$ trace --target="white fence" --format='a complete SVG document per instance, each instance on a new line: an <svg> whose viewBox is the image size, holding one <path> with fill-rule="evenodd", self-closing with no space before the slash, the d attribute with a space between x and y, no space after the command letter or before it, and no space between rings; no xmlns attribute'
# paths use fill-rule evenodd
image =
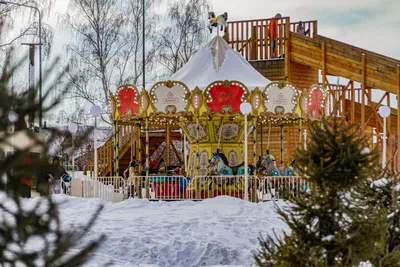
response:
<svg viewBox="0 0 400 267"><path fill-rule="evenodd" d="M122 177L116 176L118 177L97 177L97 179L91 178L81 179L82 185L82 197L87 198L100 198L106 201L112 201L116 193L122 194L123 197L126 193L126 188L125 181Z"/></svg>
<svg viewBox="0 0 400 267"><path fill-rule="evenodd" d="M147 181L145 176L137 176L129 177L126 183L127 187L126 193L126 197L133 197L168 200L175 200L188 199L197 200L215 197L222 195L226 195L242 199L244 199L245 193L245 181L244 176L228 176L222 175L220 176L196 176L193 180L180 176L149 176ZM295 176L269 176L263 177L249 176L248 189L249 201L261 201L272 200L281 198L285 199L298 196L303 192L308 192L310 189L309 184L305 179ZM148 189L146 193L146 180L148 184Z"/></svg>
<svg viewBox="0 0 400 267"><path fill-rule="evenodd" d="M89 178L81 179L82 189L82 197L89 198L100 198L109 201L114 201L117 194L120 199L133 198L145 198L159 200L199 200L224 195L244 199L245 193L245 183L244 176L222 176L197 176L192 180L183 176L133 176L125 180L121 177L99 177L96 179ZM298 197L302 193L307 192L311 189L306 179L295 176L267 176L263 177L249 176L248 189L249 200L254 202L281 199L287 199L290 197Z"/></svg>
<svg viewBox="0 0 400 267"><path fill-rule="evenodd" d="M134 197L156 199L172 200L173 199L185 199L186 197L187 186L189 183L189 178L185 178L184 176L149 176L146 181L146 176L133 176L128 178L127 183L127 197ZM146 183L148 184L147 186L148 190L146 190Z"/></svg>
<svg viewBox="0 0 400 267"><path fill-rule="evenodd" d="M268 176L264 177L257 178L258 190L258 196L260 200L286 199L290 197L296 197L303 193L310 191L310 186L307 180L303 178L296 176Z"/></svg>

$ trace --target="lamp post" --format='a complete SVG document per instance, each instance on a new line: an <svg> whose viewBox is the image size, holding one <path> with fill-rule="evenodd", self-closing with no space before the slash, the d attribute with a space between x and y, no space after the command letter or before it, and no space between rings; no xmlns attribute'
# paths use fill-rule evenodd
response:
<svg viewBox="0 0 400 267"><path fill-rule="evenodd" d="M96 105L93 105L90 110L91 116L92 114L95 118L95 123L93 135L94 137L94 173L95 179L97 179L98 173L98 163L97 144L96 135L97 121L97 117L101 115L101 110L100 106Z"/></svg>
<svg viewBox="0 0 400 267"><path fill-rule="evenodd" d="M306 129L305 129L303 134L304 136L304 150L307 150L307 136L308 134Z"/></svg>
<svg viewBox="0 0 400 267"><path fill-rule="evenodd" d="M14 111L10 111L8 115L8 119L12 124L12 134L11 139L12 155L14 152L14 142L15 128L15 124L18 120L19 118L19 114Z"/></svg>
<svg viewBox="0 0 400 267"><path fill-rule="evenodd" d="M14 142L15 128L15 124L18 120L19 118L19 114L14 111L10 111L8 114L8 120L11 122L12 126L11 144L11 153L14 154ZM8 182L8 179L7 174L5 177L4 175L4 179L6 186Z"/></svg>
<svg viewBox="0 0 400 267"><path fill-rule="evenodd" d="M76 133L78 128L76 123L71 123L68 125L68 129L69 131L72 135L72 179L74 178L75 160L74 156L75 154L75 133Z"/></svg>
<svg viewBox="0 0 400 267"><path fill-rule="evenodd" d="M252 106L248 103L242 103L240 106L240 110L241 112L244 116L244 158L245 164L244 162L245 188L245 192L244 196L245 200L249 200L248 191L249 182L248 179L248 135L247 128L248 130L247 122L247 118L248 114L250 114Z"/></svg>
<svg viewBox="0 0 400 267"><path fill-rule="evenodd" d="M25 7L33 9L37 11L39 15L39 108L40 106L39 113L39 124L40 130L42 127L42 14L40 10L35 6L19 3L2 0L0 0L0 4L5 4L5 5L9 4L19 6Z"/></svg>
<svg viewBox="0 0 400 267"><path fill-rule="evenodd" d="M7 4L25 7L33 9L37 11L39 15L39 108L40 106L39 113L39 127L41 130L42 126L42 14L40 10L35 6L30 5L26 4L13 2L2 0L0 0L0 4L4 4L7 5Z"/></svg>
<svg viewBox="0 0 400 267"><path fill-rule="evenodd" d="M382 168L384 169L386 166L386 131L387 133L386 124L386 118L390 115L391 111L389 107L387 106L381 106L378 111L379 115L383 118L383 144L382 163Z"/></svg>

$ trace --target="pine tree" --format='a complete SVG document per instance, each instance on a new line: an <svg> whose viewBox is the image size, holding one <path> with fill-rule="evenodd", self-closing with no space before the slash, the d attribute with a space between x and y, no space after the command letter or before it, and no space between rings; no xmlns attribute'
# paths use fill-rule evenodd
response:
<svg viewBox="0 0 400 267"><path fill-rule="evenodd" d="M357 266L359 262L378 259L384 243L387 224L386 219L386 209L378 207L372 210L366 204L366 196L360 193L359 189L372 175L372 169L377 163L377 153L366 151L367 138L358 134L356 126L348 126L337 118L330 122L325 120L320 123L316 122L311 124L311 139L306 150L298 148L296 162L301 176L308 179L311 189L310 193L302 193L297 197L291 197L289 207L276 210L291 231L280 238L277 234L260 240L261 249L255 258L259 266Z"/></svg>
<svg viewBox="0 0 400 267"><path fill-rule="evenodd" d="M379 170L381 178L372 182L368 181L360 191L366 196L366 200L365 205L369 206L369 209L384 208L386 211L385 215L387 223L385 239L381 247L380 253L376 259L371 262L376 266L383 266L400 267L400 209L399 211L400 203L400 199L399 194L400 186L398 183L398 175L395 175L393 172L385 170ZM382 174L385 176L382 179Z"/></svg>
<svg viewBox="0 0 400 267"><path fill-rule="evenodd" d="M45 168L41 160L27 162L29 151L32 147L41 146L46 153L47 145L38 139L35 134L27 130L25 119L29 114L37 113L40 107L38 103L34 103L29 93L11 96L8 86L10 78L19 66L11 67L8 59L1 73L0 80L0 124L2 132L0 136L0 149L6 145L13 146L14 153L5 156L0 162L0 266L81 266L90 259L90 253L94 252L104 238L103 236L93 241L82 240L93 224L101 209L97 211L87 225L76 227L68 231L62 229L57 206L52 197L43 197L29 202L21 198L21 177L31 177ZM11 125L8 117L11 112L17 113L19 119L15 124L15 132L25 132L33 145L23 149L19 149L10 142L12 132L6 131ZM57 99L53 100L49 107L45 107L43 112L47 112L51 108L57 105L65 92L65 89ZM49 142L59 137L60 133L51 128ZM47 97L55 87L51 85L44 97L44 104ZM82 248L78 252L72 249L78 246Z"/></svg>

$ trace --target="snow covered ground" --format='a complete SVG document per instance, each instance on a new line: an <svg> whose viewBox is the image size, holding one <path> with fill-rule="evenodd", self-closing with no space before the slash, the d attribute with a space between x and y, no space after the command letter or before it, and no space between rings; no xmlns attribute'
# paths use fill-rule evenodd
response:
<svg viewBox="0 0 400 267"><path fill-rule="evenodd" d="M275 213L274 205L284 206L284 202L251 203L234 198L224 196L197 202L186 201L178 202L152 202L141 199L131 199L115 204L105 202L99 199L88 199L57 195L53 198L59 203L62 222L64 228L78 227L85 224L100 204L105 206L93 229L88 234L91 239L103 234L107 235L107 240L101 246L88 266L97 266L111 260L115 266L166 267L217 266L234 266L241 267L254 266L253 254L259 246L257 238L261 235L265 235L275 229L278 233L288 229Z"/></svg>

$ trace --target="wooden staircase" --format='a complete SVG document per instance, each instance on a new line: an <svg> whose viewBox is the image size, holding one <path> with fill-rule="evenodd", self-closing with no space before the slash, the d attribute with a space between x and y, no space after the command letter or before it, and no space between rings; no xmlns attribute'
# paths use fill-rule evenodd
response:
<svg viewBox="0 0 400 267"><path fill-rule="evenodd" d="M138 150L139 146L138 131L139 131L137 127L128 126L120 126L119 139L120 140L118 156L119 160L119 176L122 176L124 171L128 168L129 164L133 158L138 159ZM107 176L113 176L114 167L113 160L113 156L114 152L113 147L113 136L110 136L104 145L98 149L98 177ZM165 132L149 132L149 155L151 156L165 140L166 135ZM141 156L143 163L145 159L145 134L141 133ZM93 157L84 168L84 173L90 172L88 175L93 176ZM178 132L170 132L171 140L180 140L182 135ZM176 153L176 147L175 149L171 141L171 151L175 151L170 153Z"/></svg>
<svg viewBox="0 0 400 267"><path fill-rule="evenodd" d="M398 68L400 61L366 50L337 41L320 35L316 34L311 38L291 32L290 37L290 59L295 62L299 63L303 65L316 68L326 72L327 75L340 76L361 83L365 82L365 86L370 88L381 89L392 93L397 94L397 89L399 85L399 75Z"/></svg>

